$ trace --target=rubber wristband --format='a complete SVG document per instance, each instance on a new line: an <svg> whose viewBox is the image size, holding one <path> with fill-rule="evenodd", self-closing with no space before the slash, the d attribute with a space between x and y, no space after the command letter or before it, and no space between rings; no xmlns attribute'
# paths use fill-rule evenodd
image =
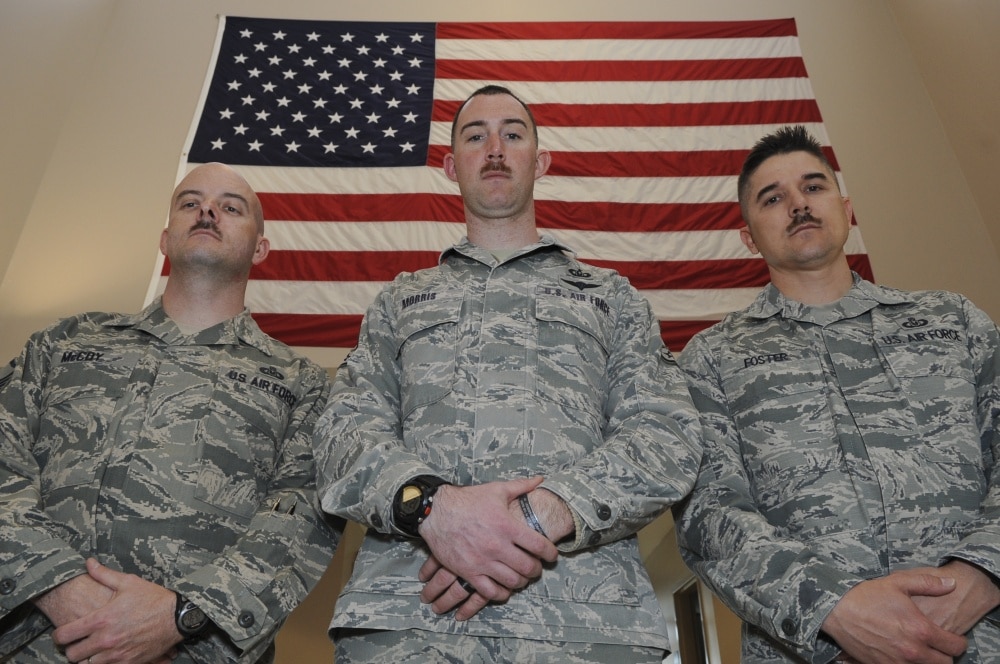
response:
<svg viewBox="0 0 1000 664"><path fill-rule="evenodd" d="M527 522L533 529L544 537L548 538L532 508L527 494L522 494L518 499L522 512Z"/></svg>

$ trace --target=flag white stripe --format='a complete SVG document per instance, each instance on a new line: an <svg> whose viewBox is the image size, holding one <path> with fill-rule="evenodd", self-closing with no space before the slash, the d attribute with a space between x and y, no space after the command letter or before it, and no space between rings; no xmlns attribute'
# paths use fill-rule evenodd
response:
<svg viewBox="0 0 1000 664"><path fill-rule="evenodd" d="M579 104L608 103L655 104L751 102L814 99L814 95L808 78L767 79L768 84L764 87L758 79L736 79L709 81L567 82L507 81L467 79L436 79L434 99L462 101L473 91L487 84L499 83L515 91L528 105L542 103Z"/></svg>
<svg viewBox="0 0 1000 664"><path fill-rule="evenodd" d="M731 60L764 58L801 57L798 39L793 36L759 38L675 39L589 39L561 40L441 39L436 41L435 50L438 60L511 61L650 61Z"/></svg>
<svg viewBox="0 0 1000 664"><path fill-rule="evenodd" d="M678 152L750 149L762 136L774 131L787 123L771 124L643 127L570 127L538 126L540 147L554 151L589 152L605 151L618 152L650 152L661 151ZM450 146L451 121L431 123L430 140L432 145ZM801 123L821 144L829 145L823 123Z"/></svg>
<svg viewBox="0 0 1000 664"><path fill-rule="evenodd" d="M439 252L456 243L465 232L464 223L414 222L291 222L268 223L265 229L273 250L318 251L361 251L384 252L426 251ZM541 229L543 233L551 234L576 251L581 260L594 259L619 261L665 260L676 261L721 260L754 258L740 241L739 230L659 232L615 232ZM845 249L847 254L861 254L866 252L858 227L851 227Z"/></svg>

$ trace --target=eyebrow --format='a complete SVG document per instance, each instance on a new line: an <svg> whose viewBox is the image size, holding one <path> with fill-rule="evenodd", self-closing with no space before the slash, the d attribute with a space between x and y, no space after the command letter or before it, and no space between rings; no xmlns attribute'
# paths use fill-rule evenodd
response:
<svg viewBox="0 0 1000 664"><path fill-rule="evenodd" d="M486 125L486 120L475 120L466 123L461 126L459 133L463 133L467 129L471 127L482 127ZM522 125L527 131L528 125L523 119L514 117L516 118L508 118L501 121L501 126L512 124Z"/></svg>
<svg viewBox="0 0 1000 664"><path fill-rule="evenodd" d="M223 198L232 198L240 201L249 208L250 206L248 199L240 194L231 192L224 192L222 195ZM204 192L193 189L189 189L178 192L175 198L175 202L188 195L204 196Z"/></svg>
<svg viewBox="0 0 1000 664"><path fill-rule="evenodd" d="M817 172L806 173L801 177L801 181L806 182L817 180L829 181L827 174L821 171L815 171ZM758 202L769 193L778 187L778 183L772 183L762 188L757 194L755 198L755 202Z"/></svg>

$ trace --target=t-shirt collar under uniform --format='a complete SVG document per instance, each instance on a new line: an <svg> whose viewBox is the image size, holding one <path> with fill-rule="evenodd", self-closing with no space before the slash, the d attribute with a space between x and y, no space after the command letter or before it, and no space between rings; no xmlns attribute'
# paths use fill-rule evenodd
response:
<svg viewBox="0 0 1000 664"><path fill-rule="evenodd" d="M460 254L489 266L499 263L491 251L471 243L465 235L457 244L444 250L439 257L439 264L445 261L449 255L456 253ZM549 235L542 234L536 243L521 248L513 252L506 260L512 260L516 258L536 251L552 249L561 250L575 256L575 252L571 248Z"/></svg>

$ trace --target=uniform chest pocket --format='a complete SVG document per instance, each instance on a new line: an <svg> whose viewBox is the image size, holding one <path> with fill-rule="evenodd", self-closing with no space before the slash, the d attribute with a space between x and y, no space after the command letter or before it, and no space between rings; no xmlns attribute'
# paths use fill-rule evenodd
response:
<svg viewBox="0 0 1000 664"><path fill-rule="evenodd" d="M105 447L114 436L118 406L127 389L131 367L123 364L94 364L72 363L59 365L52 370L44 390L38 438L33 446L33 453L43 471L41 480L43 493L50 494L55 491L94 481L97 466L103 460Z"/></svg>
<svg viewBox="0 0 1000 664"><path fill-rule="evenodd" d="M462 301L461 294L450 295L438 294L432 305L414 305L399 314L397 355L400 361L402 405L403 417L407 417L416 409L437 402L452 391L455 379L455 369Z"/></svg>
<svg viewBox="0 0 1000 664"><path fill-rule="evenodd" d="M977 420L977 395L972 360L965 346L957 340L939 337L916 344L880 344L879 349L891 373L898 383L899 392L909 409L916 430L911 451L921 460L911 487L928 487L929 500L942 510L946 504L954 503L965 509L976 510L987 487L986 471ZM944 497L935 489L941 486L949 486L951 490ZM923 333L925 338L933 336L932 331Z"/></svg>
<svg viewBox="0 0 1000 664"><path fill-rule="evenodd" d="M839 447L829 406L822 367L818 359L802 358L748 366L744 363L738 366L724 367L723 382L733 418L739 430L748 471L757 483L767 483L784 469L800 467L828 467L832 460L840 458Z"/></svg>
<svg viewBox="0 0 1000 664"><path fill-rule="evenodd" d="M966 347L957 340L942 339L917 343L895 344L882 342L878 344L878 349L893 375L899 382L904 394L914 401L943 398L975 399L975 379L971 357Z"/></svg>
<svg viewBox="0 0 1000 664"><path fill-rule="evenodd" d="M613 334L613 325L609 315L581 295L579 299L546 293L544 289L537 294L535 314L538 332L537 364L538 372L537 393L539 397L585 411L601 413L602 409L601 401L606 391L610 341Z"/></svg>
<svg viewBox="0 0 1000 664"><path fill-rule="evenodd" d="M201 429L198 486L195 493L197 499L246 520L250 519L256 511L274 473L289 416L297 398L290 385L277 378L256 376L242 382L220 375Z"/></svg>

